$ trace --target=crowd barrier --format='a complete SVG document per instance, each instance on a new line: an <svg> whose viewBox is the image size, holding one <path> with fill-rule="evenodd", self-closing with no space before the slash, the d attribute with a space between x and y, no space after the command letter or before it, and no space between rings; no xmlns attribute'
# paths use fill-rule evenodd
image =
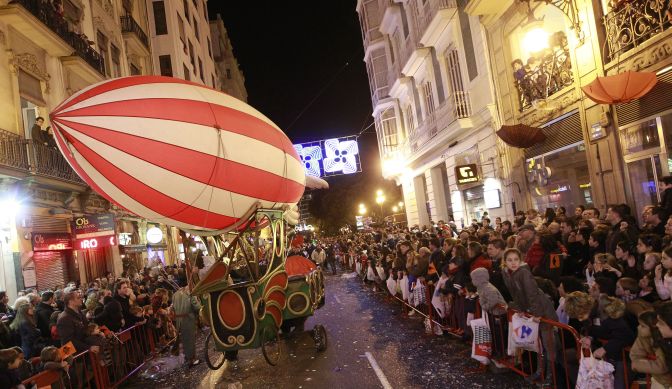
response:
<svg viewBox="0 0 672 389"><path fill-rule="evenodd" d="M501 307L507 313L500 315L487 314L487 320L490 329L492 346L492 354L490 358L497 370L505 369L524 377L529 377L537 371L540 363L542 363L540 382L544 382L554 389L570 389L575 388L581 353L588 357L589 351L582 348L579 335L573 327L559 322L531 315L511 308ZM468 319L477 319L483 317L478 298L470 304L464 296L458 296L453 299L450 310L446 310L442 316L432 304L434 293L434 285L423 282L425 289L425 303L413 306L396 294L391 294L384 285L380 288L386 291L388 299L400 304L402 316L407 316L411 310L425 319L426 334L435 334L437 327L441 329L441 333L471 342L471 329L467 323ZM526 317L533 318L540 323L540 333L546 332L550 351L539 355L535 352L518 349L513 356L508 355L509 325L514 314L520 314ZM630 370L629 348L622 351L622 361L613 362L622 366L614 366L623 372L621 376L623 388L638 389L651 387L651 377L647 375L637 374ZM359 274L364 280L367 272L363 270ZM480 365L479 370L486 370L488 365Z"/></svg>
<svg viewBox="0 0 672 389"><path fill-rule="evenodd" d="M23 381L27 387L34 385L38 388L50 387L54 389L92 389L115 388L135 374L153 357L160 348L169 346L176 339L164 344L160 344L161 332L144 324L134 326L107 338L108 345L98 353L94 353L89 350L80 353L68 360L70 366L67 373L49 370L37 374Z"/></svg>

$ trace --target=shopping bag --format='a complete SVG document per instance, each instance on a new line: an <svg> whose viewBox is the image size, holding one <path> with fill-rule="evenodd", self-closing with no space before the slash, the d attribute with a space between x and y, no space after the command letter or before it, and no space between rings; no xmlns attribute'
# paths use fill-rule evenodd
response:
<svg viewBox="0 0 672 389"><path fill-rule="evenodd" d="M539 323L532 318L517 313L512 316L511 323L509 327L509 344L508 351L509 355L515 355L515 349L518 348L535 352L540 352L539 341Z"/></svg>
<svg viewBox="0 0 672 389"><path fill-rule="evenodd" d="M408 301L409 299L410 294L409 283L408 279L406 275L404 275L400 282L400 286L402 294L402 297L404 301Z"/></svg>
<svg viewBox="0 0 672 389"><path fill-rule="evenodd" d="M370 266L369 265L367 272L367 280L371 281L375 281L376 275L374 269Z"/></svg>
<svg viewBox="0 0 672 389"><path fill-rule="evenodd" d="M417 306L426 303L426 287L422 283L418 281L415 285L413 289L413 306Z"/></svg>
<svg viewBox="0 0 672 389"><path fill-rule="evenodd" d="M358 260L355 265L357 275L361 275L362 271L361 267L362 267L360 262Z"/></svg>
<svg viewBox="0 0 672 389"><path fill-rule="evenodd" d="M581 356L578 376L577 379L576 389L614 389L614 366L610 363L603 360L595 359L591 353L589 357L585 357L581 351Z"/></svg>
<svg viewBox="0 0 672 389"><path fill-rule="evenodd" d="M386 284L389 292L392 296L395 296L397 293L397 285L398 281L394 280L394 278L393 277L389 277L387 280Z"/></svg>
<svg viewBox="0 0 672 389"><path fill-rule="evenodd" d="M490 330L485 319L483 318L471 320L470 324L473 333L472 346L472 352L471 357L483 364L488 364L489 362L492 350L492 342Z"/></svg>
<svg viewBox="0 0 672 389"><path fill-rule="evenodd" d="M381 266L377 266L376 269L377 274L380 279L380 280L384 280L387 278L385 273L385 269Z"/></svg>

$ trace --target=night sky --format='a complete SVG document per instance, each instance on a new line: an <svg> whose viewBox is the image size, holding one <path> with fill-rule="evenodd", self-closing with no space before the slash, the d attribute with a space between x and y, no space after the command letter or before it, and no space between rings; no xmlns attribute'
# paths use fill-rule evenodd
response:
<svg viewBox="0 0 672 389"><path fill-rule="evenodd" d="M356 10L356 0L310 1L304 0L282 1L222 1L210 0L208 3L210 18L215 20L217 13L221 14L233 45L235 55L245 76L249 104L266 115L285 131L294 144L356 134L373 122L370 96L360 29ZM383 186L375 131L373 125L359 139L363 173L329 178L330 185L349 185L358 180L369 180L372 186ZM384 186L386 191L395 187L387 181Z"/></svg>

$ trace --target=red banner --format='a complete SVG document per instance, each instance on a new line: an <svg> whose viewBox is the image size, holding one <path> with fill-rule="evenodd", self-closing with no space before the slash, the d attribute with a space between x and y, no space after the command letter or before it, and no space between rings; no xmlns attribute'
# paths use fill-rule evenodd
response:
<svg viewBox="0 0 672 389"><path fill-rule="evenodd" d="M41 233L37 232L32 234L33 251L46 251L69 250L73 250L73 243L71 234L65 233Z"/></svg>
<svg viewBox="0 0 672 389"><path fill-rule="evenodd" d="M115 235L107 235L103 236L99 236L90 238L76 239L75 242L75 249L78 250L94 249L113 246L117 245L117 243Z"/></svg>

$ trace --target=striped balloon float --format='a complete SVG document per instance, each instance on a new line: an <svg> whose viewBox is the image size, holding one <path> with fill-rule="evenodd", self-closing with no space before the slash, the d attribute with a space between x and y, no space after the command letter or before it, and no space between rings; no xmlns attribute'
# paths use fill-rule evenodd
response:
<svg viewBox="0 0 672 389"><path fill-rule="evenodd" d="M258 201L263 208L280 208L297 202L305 190L305 172L292 143L278 127L262 114L242 101L205 86L174 78L154 76L139 76L107 80L80 91L59 105L50 116L56 141L61 151L75 171L97 192L115 204L146 219L186 229L211 231L231 227Z"/></svg>

